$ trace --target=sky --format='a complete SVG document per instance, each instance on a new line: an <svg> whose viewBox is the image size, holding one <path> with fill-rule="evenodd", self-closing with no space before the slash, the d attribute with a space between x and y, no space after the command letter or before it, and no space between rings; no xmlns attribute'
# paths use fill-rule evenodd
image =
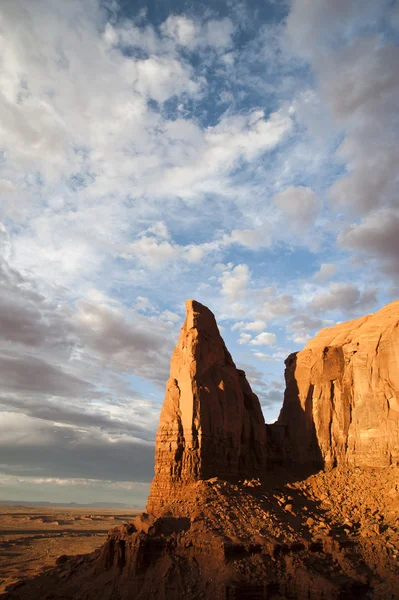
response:
<svg viewBox="0 0 399 600"><path fill-rule="evenodd" d="M184 301L191 297L208 306L215 314L227 347L259 396L267 423L277 419L284 392L284 358L301 348L321 328L374 311L398 297L399 239L398 167L399 161L399 0L217 0L194 3L184 0L34 0L1 0L0 15L0 499L122 503L144 505L153 473L154 439L172 352L185 316Z"/></svg>

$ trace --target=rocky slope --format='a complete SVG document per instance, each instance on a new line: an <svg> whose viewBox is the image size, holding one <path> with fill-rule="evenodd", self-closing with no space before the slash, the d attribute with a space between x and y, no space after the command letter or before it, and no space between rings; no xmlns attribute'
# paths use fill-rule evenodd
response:
<svg viewBox="0 0 399 600"><path fill-rule="evenodd" d="M237 370L221 338L211 311L191 300L187 305L187 318L172 359L171 370L156 443L156 471L148 503L148 512L109 533L107 543L91 555L59 558L57 567L8 591L6 600L184 600L199 599L232 600L236 599L349 600L354 599L399 600L399 467L395 463L398 452L396 403L399 389L397 364L399 303L393 303L374 315L322 331L302 352L288 358L286 371L287 387L283 408L277 425L265 427L256 396L252 393L243 373ZM301 478L296 463L311 467L338 466Z"/></svg>
<svg viewBox="0 0 399 600"><path fill-rule="evenodd" d="M376 313L323 330L300 352L290 355L286 362L286 389L283 407L277 423L269 428L269 433L275 444L275 459L283 459L290 464L294 461L319 467L350 464L359 466L380 467L399 463L399 300L386 306Z"/></svg>
<svg viewBox="0 0 399 600"><path fill-rule="evenodd" d="M285 482L274 476L274 481L245 480L234 484L217 478L190 483L171 505L171 511L158 519L145 514L134 522L114 529L109 534L107 543L91 555L61 558L59 566L32 580L27 580L2 597L6 600L182 600L200 599L231 600L285 599L290 600L352 600L356 599L399 600L399 467L366 470L347 467L319 473L301 481Z"/></svg>
<svg viewBox="0 0 399 600"><path fill-rule="evenodd" d="M166 385L166 392L156 439L155 466L155 476L148 501L148 510L154 513L165 508L178 492L178 488L193 481L217 476L223 478L258 475L264 472L266 463L266 437L264 420L259 401L247 382L244 371L237 369L220 335L215 318L210 310L196 301L190 300L186 302L186 319L171 360L170 377Z"/></svg>

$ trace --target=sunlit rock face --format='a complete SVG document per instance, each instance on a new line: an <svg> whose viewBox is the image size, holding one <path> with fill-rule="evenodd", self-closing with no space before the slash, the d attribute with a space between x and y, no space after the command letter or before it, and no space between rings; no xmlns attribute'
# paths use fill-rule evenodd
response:
<svg viewBox="0 0 399 600"><path fill-rule="evenodd" d="M155 474L148 502L148 510L155 513L167 506L183 483L214 477L227 478L242 476L261 475L265 468L266 456L266 442L265 423L258 398L251 390L243 371L237 369L226 347L218 329L214 315L208 308L192 299L186 302L186 319L181 331L180 337L171 359L170 377L166 385L166 392L156 439Z"/></svg>
<svg viewBox="0 0 399 600"><path fill-rule="evenodd" d="M309 464L317 467L347 464L362 466L386 466L399 461L399 301L395 301L376 313L323 330L300 352L290 355L286 362L286 389L284 403L277 423L268 428L274 443L275 458L279 455L283 457L283 462Z"/></svg>

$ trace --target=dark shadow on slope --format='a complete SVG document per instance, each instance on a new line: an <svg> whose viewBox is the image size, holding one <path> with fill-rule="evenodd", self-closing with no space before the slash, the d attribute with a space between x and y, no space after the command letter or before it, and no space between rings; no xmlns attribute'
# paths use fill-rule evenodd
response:
<svg viewBox="0 0 399 600"><path fill-rule="evenodd" d="M276 423L266 425L268 456L268 470L274 471L284 469L290 478L305 478L324 468L324 461L317 437L315 425L313 418L313 396L314 386L310 384L305 402L301 401L296 377L297 353L292 353L286 360L285 378L286 384L283 405Z"/></svg>
<svg viewBox="0 0 399 600"><path fill-rule="evenodd" d="M274 534L276 538L274 548L270 549L275 560L276 572L284 563L286 558L296 557L302 561L310 582L319 578L329 581L340 590L338 598L344 600L355 598L370 598L371 589L382 582L380 575L374 572L372 566L367 563L362 552L358 530L359 525L351 525L349 529L346 520L337 515L333 517L318 498L310 497L305 490L297 488L289 484L273 484L267 476L260 486L254 487L243 486L239 493L255 497L258 504L269 518L269 524L264 533L266 540L270 532L270 523L275 523ZM299 595L292 598L302 598L303 589L300 582L291 581L288 587L291 593L297 591ZM309 598L325 598L319 590L309 588ZM287 542L287 528L295 532L296 540ZM244 503L239 495L238 504Z"/></svg>

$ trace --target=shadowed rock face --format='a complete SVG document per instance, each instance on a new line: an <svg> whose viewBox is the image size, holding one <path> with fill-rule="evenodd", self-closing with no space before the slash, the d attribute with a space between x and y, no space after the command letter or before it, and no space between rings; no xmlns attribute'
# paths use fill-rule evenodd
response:
<svg viewBox="0 0 399 600"><path fill-rule="evenodd" d="M372 467L380 467L399 462L399 300L386 306L376 313L323 330L300 352L292 355L286 360L286 389L283 407L276 425L268 426L271 436L285 461L327 467L345 464Z"/></svg>
<svg viewBox="0 0 399 600"><path fill-rule="evenodd" d="M186 304L187 316L171 360L170 377L166 385L166 392L156 439L155 474L148 502L148 511L156 512L169 503L182 483L218 476L227 479L232 477L260 475L264 471L266 458L266 442L265 423L258 398L251 390L243 371L237 369L220 335L213 313L203 305L191 299Z"/></svg>

